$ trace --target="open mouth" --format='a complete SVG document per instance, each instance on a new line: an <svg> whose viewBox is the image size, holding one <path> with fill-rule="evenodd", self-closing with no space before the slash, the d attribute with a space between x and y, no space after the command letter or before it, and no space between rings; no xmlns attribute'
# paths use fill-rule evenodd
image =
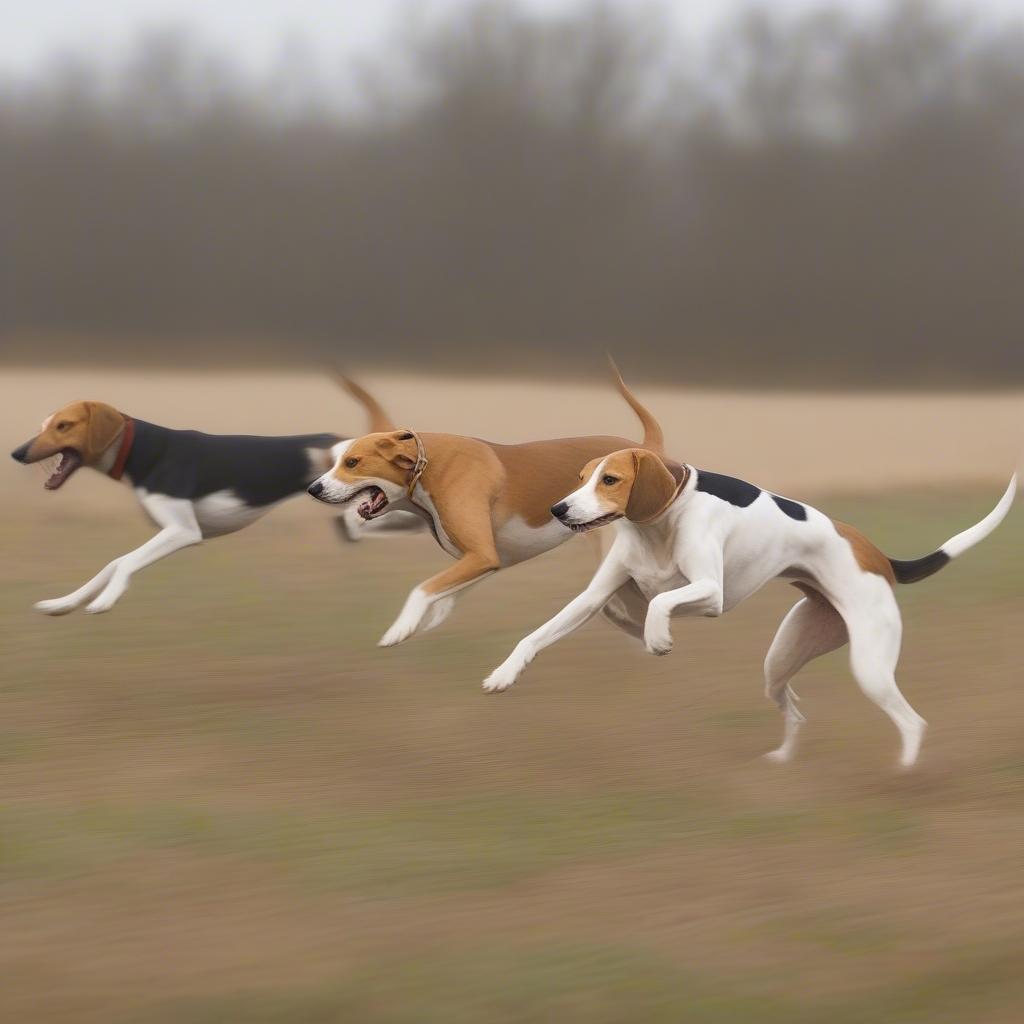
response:
<svg viewBox="0 0 1024 1024"><path fill-rule="evenodd" d="M354 497L366 496L364 500L357 506L357 512L363 519L368 521L374 519L385 511L389 503L385 492L374 484L359 491Z"/></svg>
<svg viewBox="0 0 1024 1024"><path fill-rule="evenodd" d="M565 523L574 533L585 533L603 526L621 517L621 513L613 512L597 518L585 523Z"/></svg>
<svg viewBox="0 0 1024 1024"><path fill-rule="evenodd" d="M44 461L43 468L49 471L43 487L48 490L55 490L62 486L73 473L80 468L83 463L81 455L72 448L64 448L54 456Z"/></svg>

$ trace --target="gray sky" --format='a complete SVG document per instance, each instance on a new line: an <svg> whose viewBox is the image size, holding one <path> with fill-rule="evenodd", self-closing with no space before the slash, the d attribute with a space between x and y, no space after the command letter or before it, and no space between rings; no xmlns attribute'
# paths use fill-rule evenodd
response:
<svg viewBox="0 0 1024 1024"><path fill-rule="evenodd" d="M0 69L16 73L28 71L53 53L72 48L114 55L142 28L170 24L191 26L233 54L240 62L256 70L272 62L286 39L301 37L321 56L361 54L373 50L404 10L410 9L410 0L0 0ZM749 0L664 0L659 6L673 12L684 26L701 32L723 15L749 4ZM970 0L969 6L1003 16L1022 11L1024 0ZM541 11L560 12L580 5L581 0L519 0L525 6ZM417 9L441 13L467 6L471 0L415 0ZM797 11L822 5L822 0L770 0L772 8ZM882 0L835 0L859 11L879 6ZM635 5L646 0L612 0L621 5Z"/></svg>

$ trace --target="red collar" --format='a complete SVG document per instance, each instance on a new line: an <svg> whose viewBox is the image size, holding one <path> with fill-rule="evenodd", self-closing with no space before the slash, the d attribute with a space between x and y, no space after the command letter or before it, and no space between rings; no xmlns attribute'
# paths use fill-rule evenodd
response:
<svg viewBox="0 0 1024 1024"><path fill-rule="evenodd" d="M125 416L125 422L121 437L120 445L113 465L108 475L115 480L120 480L123 475L128 457L132 449L135 437L135 422L131 417Z"/></svg>

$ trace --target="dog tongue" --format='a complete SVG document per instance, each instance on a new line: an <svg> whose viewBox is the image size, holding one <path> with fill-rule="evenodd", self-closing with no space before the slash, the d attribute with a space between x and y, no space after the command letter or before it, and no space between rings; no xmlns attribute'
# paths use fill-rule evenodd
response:
<svg viewBox="0 0 1024 1024"><path fill-rule="evenodd" d="M81 458L71 450L59 453L57 465L55 469L45 482L44 487L51 490L59 488L67 478L81 463Z"/></svg>

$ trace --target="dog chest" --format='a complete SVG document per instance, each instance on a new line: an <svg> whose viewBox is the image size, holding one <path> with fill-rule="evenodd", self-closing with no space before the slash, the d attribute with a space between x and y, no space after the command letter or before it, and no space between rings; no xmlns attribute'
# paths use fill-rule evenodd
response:
<svg viewBox="0 0 1024 1024"><path fill-rule="evenodd" d="M270 506L251 506L231 491L225 490L207 495L194 501L193 505L197 522L204 537L210 537L233 532L250 524L267 512Z"/></svg>
<svg viewBox="0 0 1024 1024"><path fill-rule="evenodd" d="M554 548L574 536L572 532L560 523L553 519L539 527L531 526L519 517L512 517L500 526L495 532L495 545L501 564L507 566L519 563Z"/></svg>

